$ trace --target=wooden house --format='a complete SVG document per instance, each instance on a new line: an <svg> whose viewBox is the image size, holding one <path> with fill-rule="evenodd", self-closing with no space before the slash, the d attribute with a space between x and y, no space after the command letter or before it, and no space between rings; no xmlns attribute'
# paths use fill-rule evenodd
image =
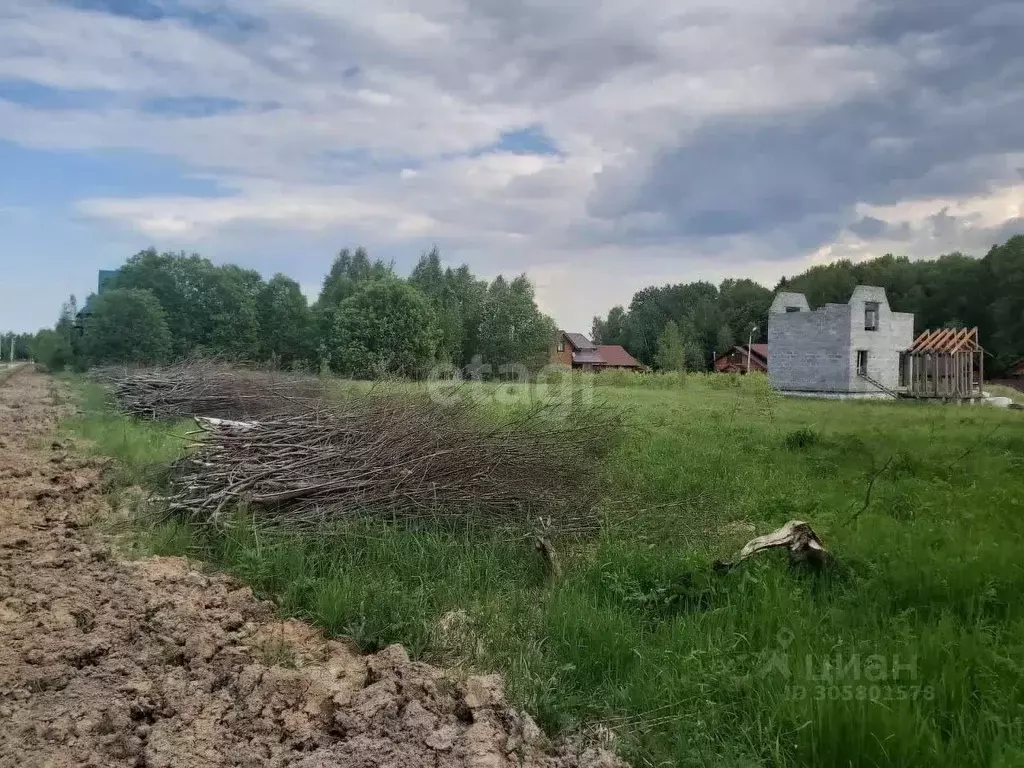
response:
<svg viewBox="0 0 1024 768"><path fill-rule="evenodd" d="M714 371L721 373L738 373L743 374L747 372L768 373L768 345L763 343L756 343L749 346L745 344L733 345L729 351L716 357L714 363Z"/></svg>

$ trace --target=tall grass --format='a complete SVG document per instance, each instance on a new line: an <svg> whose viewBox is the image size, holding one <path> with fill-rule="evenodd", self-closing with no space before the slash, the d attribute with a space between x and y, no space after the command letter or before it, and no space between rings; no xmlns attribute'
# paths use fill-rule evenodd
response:
<svg viewBox="0 0 1024 768"><path fill-rule="evenodd" d="M618 735L619 750L638 765L755 766L1009 766L1024 764L1024 422L1019 413L980 408L887 403L793 401L776 398L758 377L688 377L677 386L600 384L602 396L628 412L627 438L607 463L552 482L586 482L590 473L605 472L616 490L602 511L603 529L595 539L559 541L565 573L552 585L527 541L484 532L400 529L363 523L336 527L315 537L269 535L240 522L224 535L173 524L142 532L152 552L198 555L246 580L286 612L356 638L367 650L398 640L422 659L505 673L511 696L555 732L602 724ZM789 568L783 556L767 555L729 574L715 574L709 566L751 537L794 518L808 520L837 557L838 568L819 578ZM139 425L112 416L87 392L86 414L68 426L129 467L132 482L145 477L174 453L167 428Z"/></svg>

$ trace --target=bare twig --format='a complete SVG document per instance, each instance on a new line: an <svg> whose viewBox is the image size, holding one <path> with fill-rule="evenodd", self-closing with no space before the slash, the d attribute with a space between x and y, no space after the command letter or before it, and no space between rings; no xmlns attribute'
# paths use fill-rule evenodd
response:
<svg viewBox="0 0 1024 768"><path fill-rule="evenodd" d="M874 484L879 477L887 471L895 459L898 454L892 454L881 469L873 473L867 485L864 501L862 507L849 518L843 525L843 527L847 526L859 518L861 514L868 509Z"/></svg>
<svg viewBox="0 0 1024 768"><path fill-rule="evenodd" d="M193 521L225 526L233 517L230 510L243 504L263 524L312 529L338 520L368 517L385 520L465 520L494 527L526 526L538 512L550 519L553 533L580 533L597 529L597 504L604 492L601 477L586 471L617 434L618 415L604 407L576 408L568 419L556 402L511 412L496 424L484 401L468 397L453 405L384 391L352 396L337 404L310 395L308 380L297 378L285 381L257 373L203 364L156 370L104 373L122 410L151 419L194 415L197 429L186 436L191 449L174 467L170 493L162 499L169 513Z"/></svg>

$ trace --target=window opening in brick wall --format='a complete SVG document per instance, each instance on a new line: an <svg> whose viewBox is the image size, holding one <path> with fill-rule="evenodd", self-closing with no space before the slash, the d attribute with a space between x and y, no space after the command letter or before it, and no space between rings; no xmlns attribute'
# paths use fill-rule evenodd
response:
<svg viewBox="0 0 1024 768"><path fill-rule="evenodd" d="M877 331L879 327L879 302L866 302L865 307L865 330L872 331Z"/></svg>

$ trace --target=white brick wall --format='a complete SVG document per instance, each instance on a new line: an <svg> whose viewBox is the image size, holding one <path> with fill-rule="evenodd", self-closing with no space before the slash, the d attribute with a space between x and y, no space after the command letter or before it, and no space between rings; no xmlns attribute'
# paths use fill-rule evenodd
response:
<svg viewBox="0 0 1024 768"><path fill-rule="evenodd" d="M858 286L848 304L830 304L815 311L785 312L785 306L807 306L806 298L799 294L779 294L773 304L769 319L769 374L774 387L784 391L834 393L878 393L878 388L857 375L857 351L868 351L868 375L889 389L897 389L899 353L909 348L913 339L913 315L891 312L883 287ZM875 300L879 305L878 331L865 330L865 303Z"/></svg>

